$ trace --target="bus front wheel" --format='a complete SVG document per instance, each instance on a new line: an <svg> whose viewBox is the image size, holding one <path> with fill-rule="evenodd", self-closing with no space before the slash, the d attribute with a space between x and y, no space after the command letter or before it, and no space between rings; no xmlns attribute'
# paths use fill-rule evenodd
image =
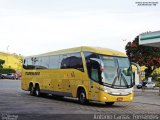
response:
<svg viewBox="0 0 160 120"><path fill-rule="evenodd" d="M80 104L87 104L89 102L86 98L86 93L84 89L80 89L79 92L78 97L78 101L79 99Z"/></svg>

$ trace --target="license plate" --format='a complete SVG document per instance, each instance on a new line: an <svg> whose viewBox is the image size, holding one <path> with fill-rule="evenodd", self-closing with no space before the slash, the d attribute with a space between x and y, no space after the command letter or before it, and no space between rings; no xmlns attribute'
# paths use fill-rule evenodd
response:
<svg viewBox="0 0 160 120"><path fill-rule="evenodd" d="M118 97L117 100L118 101L123 101L123 98L122 97Z"/></svg>

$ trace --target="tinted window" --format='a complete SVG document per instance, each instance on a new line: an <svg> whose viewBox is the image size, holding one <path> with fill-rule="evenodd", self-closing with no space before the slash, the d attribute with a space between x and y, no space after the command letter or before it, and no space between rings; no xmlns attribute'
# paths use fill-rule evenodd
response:
<svg viewBox="0 0 160 120"><path fill-rule="evenodd" d="M61 66L60 64L61 67L59 68L63 69L70 68L69 61L70 63L70 58L69 54L62 54L64 55L60 55Z"/></svg>
<svg viewBox="0 0 160 120"><path fill-rule="evenodd" d="M88 52L84 52L85 57L86 61L87 70L88 72L88 76L93 80L99 82L101 78L101 75L99 63L89 58L99 58L99 57L96 53Z"/></svg>
<svg viewBox="0 0 160 120"><path fill-rule="evenodd" d="M48 56L38 57L34 57L26 58L24 61L23 67L26 69L53 69L62 68L60 69L72 68L77 69L81 71L84 71L82 61L81 54L79 53L75 53L71 54L66 54L60 55Z"/></svg>
<svg viewBox="0 0 160 120"><path fill-rule="evenodd" d="M80 53L73 53L71 54L63 55L63 58L61 62L61 68L63 69L70 68L77 69L81 71L84 71L82 62L82 58Z"/></svg>
<svg viewBox="0 0 160 120"><path fill-rule="evenodd" d="M87 60L89 60L91 58L99 58L99 57L96 53L88 52L84 52L85 58Z"/></svg>
<svg viewBox="0 0 160 120"><path fill-rule="evenodd" d="M70 54L70 68L79 69L77 70L84 71L83 67L82 58L80 53L73 53L75 54Z"/></svg>

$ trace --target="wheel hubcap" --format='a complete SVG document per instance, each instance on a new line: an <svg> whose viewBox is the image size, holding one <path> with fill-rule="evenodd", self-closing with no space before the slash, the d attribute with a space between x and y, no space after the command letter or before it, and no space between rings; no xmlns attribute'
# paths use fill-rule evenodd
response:
<svg viewBox="0 0 160 120"><path fill-rule="evenodd" d="M38 97L39 93L39 90L36 90L36 94Z"/></svg>
<svg viewBox="0 0 160 120"><path fill-rule="evenodd" d="M83 93L81 93L80 96L80 101L83 102L85 98L85 94Z"/></svg>
<svg viewBox="0 0 160 120"><path fill-rule="evenodd" d="M35 94L34 93L34 89L35 88L31 87L30 92L31 95Z"/></svg>

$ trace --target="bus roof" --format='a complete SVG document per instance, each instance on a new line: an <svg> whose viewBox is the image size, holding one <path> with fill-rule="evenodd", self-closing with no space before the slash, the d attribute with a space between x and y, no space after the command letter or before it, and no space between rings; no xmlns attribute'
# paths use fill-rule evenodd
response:
<svg viewBox="0 0 160 120"><path fill-rule="evenodd" d="M34 55L35 57L38 56L44 56L53 55L62 54L71 53L84 51L88 52L92 52L100 54L108 55L115 56L127 57L126 54L123 53L118 51L106 48L96 47L84 46L79 47L71 48L60 50L55 51L42 54L38 55Z"/></svg>

